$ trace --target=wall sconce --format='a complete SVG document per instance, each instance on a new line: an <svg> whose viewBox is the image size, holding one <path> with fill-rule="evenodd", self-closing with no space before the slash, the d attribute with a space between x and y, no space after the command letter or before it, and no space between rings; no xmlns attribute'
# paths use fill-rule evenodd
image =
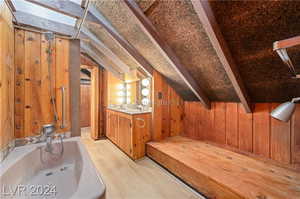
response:
<svg viewBox="0 0 300 199"><path fill-rule="evenodd" d="M117 88L118 90L122 90L126 88L125 87L124 84L117 84Z"/></svg>
<svg viewBox="0 0 300 199"><path fill-rule="evenodd" d="M300 101L300 97L297 98L294 98L290 101L292 102L286 102L280 105L272 111L270 115L274 118L284 122L288 122L292 116L296 108L295 102Z"/></svg>
<svg viewBox="0 0 300 199"><path fill-rule="evenodd" d="M143 88L142 90L142 94L143 96L147 96L151 93L150 92L148 88Z"/></svg>
<svg viewBox="0 0 300 199"><path fill-rule="evenodd" d="M141 80L141 104L144 106L149 106L150 104L150 99L151 95L150 91L151 87L151 80L148 78Z"/></svg>
<svg viewBox="0 0 300 199"><path fill-rule="evenodd" d="M142 86L147 87L148 87L150 83L149 79L143 79L141 83L142 83Z"/></svg>

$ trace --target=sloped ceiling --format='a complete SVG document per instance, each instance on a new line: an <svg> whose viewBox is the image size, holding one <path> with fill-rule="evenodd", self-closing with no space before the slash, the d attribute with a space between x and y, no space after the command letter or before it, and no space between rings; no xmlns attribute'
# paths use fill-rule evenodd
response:
<svg viewBox="0 0 300 199"><path fill-rule="evenodd" d="M211 101L238 101L238 99L231 83L228 78L218 57L208 38L196 13L193 8L193 6L190 1L158 0L152 6L152 7L145 11L146 14L163 38L167 41L169 45L175 52L177 56L193 77L202 88L208 96Z"/></svg>
<svg viewBox="0 0 300 199"><path fill-rule="evenodd" d="M140 67L140 65L123 50L122 49L117 42L113 39L112 38L106 30L100 26L96 26L87 24L84 25L87 26L91 32L95 34L100 41L102 42L113 52L129 67L132 69L135 69Z"/></svg>
<svg viewBox="0 0 300 199"><path fill-rule="evenodd" d="M102 0L94 2L97 9L108 19L121 35L137 49L148 61L153 67L164 75L170 81L173 86L181 95L185 100L198 100L195 96L185 83L180 77L178 73L174 70L166 58L162 54L158 48L152 43L150 39L143 31L138 25L138 23L135 18L128 9L123 1L109 1Z"/></svg>
<svg viewBox="0 0 300 199"><path fill-rule="evenodd" d="M287 66L283 64L276 52L273 52L272 47L274 41L276 41L300 35L300 1L212 1L211 5L224 37L234 57L245 85L252 101L257 102L280 102L288 100L292 97L296 97L300 95L300 79L292 79ZM287 49L295 67L300 68L300 48Z"/></svg>
<svg viewBox="0 0 300 199"><path fill-rule="evenodd" d="M300 92L300 80L292 79L288 69L272 49L273 42L295 36L300 35L300 2L292 1L210 1L211 5L217 21L232 54L252 102L280 102L298 96ZM180 60L207 95L211 101L239 101L235 91L202 25L189 0L176 1L172 0L135 0L162 37L172 49ZM108 19L121 35L145 57L153 67L164 75L185 100L197 100L193 94L160 51L138 25L137 21L122 1L112 1L100 0L93 2L99 11ZM117 44L113 42L101 27L89 27L92 31L126 63L134 67L139 67L137 63L123 52ZM300 61L300 47L288 50L296 66Z"/></svg>

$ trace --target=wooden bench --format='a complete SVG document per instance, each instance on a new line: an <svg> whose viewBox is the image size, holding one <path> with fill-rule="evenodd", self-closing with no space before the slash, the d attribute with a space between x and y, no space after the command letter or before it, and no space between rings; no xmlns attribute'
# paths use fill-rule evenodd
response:
<svg viewBox="0 0 300 199"><path fill-rule="evenodd" d="M210 198L225 199L275 199L300 199L300 174L294 171L261 161L230 151L199 141L183 137L178 136L171 137L159 142L151 142L147 144L147 155L203 194Z"/></svg>

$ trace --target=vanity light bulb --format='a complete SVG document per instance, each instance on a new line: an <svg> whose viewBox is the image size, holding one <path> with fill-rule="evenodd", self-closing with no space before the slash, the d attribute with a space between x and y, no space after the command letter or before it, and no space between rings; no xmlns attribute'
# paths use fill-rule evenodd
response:
<svg viewBox="0 0 300 199"><path fill-rule="evenodd" d="M149 79L143 79L142 81L142 85L145 87L147 87L150 83Z"/></svg>
<svg viewBox="0 0 300 199"><path fill-rule="evenodd" d="M124 84L118 84L117 87L118 90L120 90L124 89Z"/></svg>
<svg viewBox="0 0 300 199"><path fill-rule="evenodd" d="M118 96L122 97L126 94L122 91L119 91L117 94Z"/></svg>
<svg viewBox="0 0 300 199"><path fill-rule="evenodd" d="M150 89L145 88L143 89L142 90L142 95L144 96L148 96L150 91L148 90Z"/></svg>

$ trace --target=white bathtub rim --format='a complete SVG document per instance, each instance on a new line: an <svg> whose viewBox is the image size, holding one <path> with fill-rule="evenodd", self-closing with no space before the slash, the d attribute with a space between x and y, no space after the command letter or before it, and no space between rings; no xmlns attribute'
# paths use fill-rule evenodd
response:
<svg viewBox="0 0 300 199"><path fill-rule="evenodd" d="M0 174L0 178L11 166L12 165L16 163L20 160L25 156L33 151L35 151L37 148L45 145L45 142L42 143L32 144L16 147L14 149L6 158L3 162L0 163L0 169L1 167ZM64 142L75 141L81 140L76 137L74 137L70 138L64 139ZM61 142L58 140L56 140L52 142L55 143Z"/></svg>
<svg viewBox="0 0 300 199"><path fill-rule="evenodd" d="M96 174L96 178L100 186L97 190L98 191L97 196L104 196L106 190L106 186L100 174L96 168L95 165L91 159L89 154L86 149L84 145L81 141L80 137L70 137L72 138L68 138L64 139L64 142L77 142L79 149L81 154L82 152L83 165L82 172L79 183L78 185L79 189L73 194L71 198L81 198L78 196L82 195L87 186L89 186L88 181L84 181L88 179L81 179L82 178L87 178L86 174L92 174L90 173ZM9 168L30 153L34 151L39 147L45 145L45 143L40 143L36 144L28 145L17 147L12 151L4 161L0 163L0 178L6 173ZM57 143L61 141L57 140L56 140L52 143ZM88 194L92 194L94 193L90 193Z"/></svg>

